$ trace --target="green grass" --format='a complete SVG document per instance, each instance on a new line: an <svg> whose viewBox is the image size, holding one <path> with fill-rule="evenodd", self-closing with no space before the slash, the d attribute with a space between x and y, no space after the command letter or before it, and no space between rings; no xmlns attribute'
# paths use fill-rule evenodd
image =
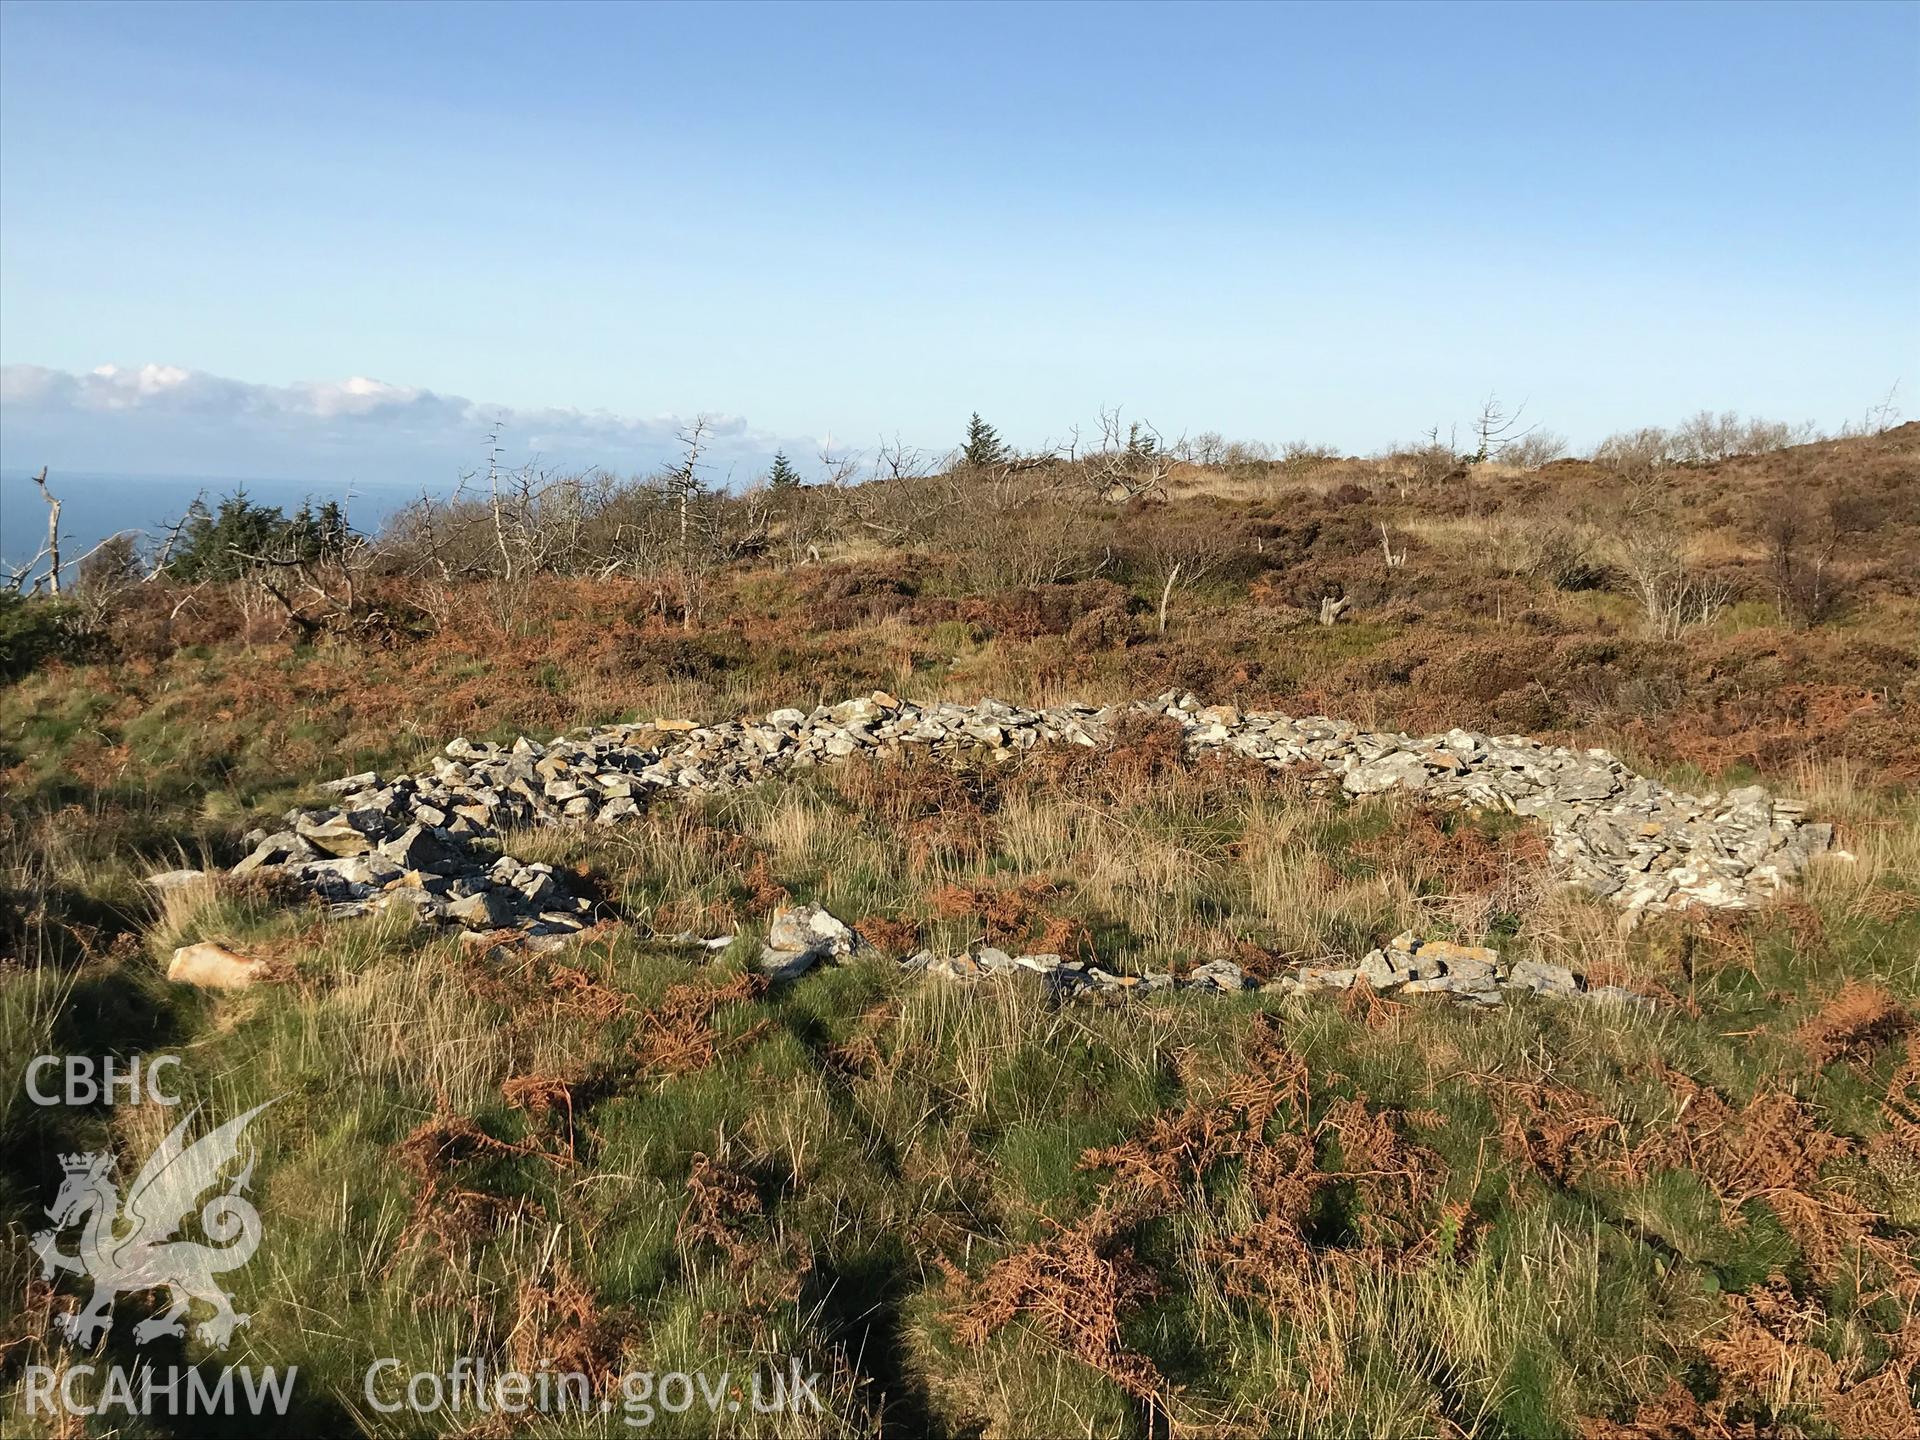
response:
<svg viewBox="0 0 1920 1440"><path fill-rule="evenodd" d="M19 1058L50 1048L181 1053L187 1096L224 1115L272 1099L255 1176L268 1239L236 1284L254 1315L234 1358L301 1368L301 1417L313 1427L379 1435L460 1432L472 1416L382 1417L359 1398L364 1367L380 1355L435 1371L473 1354L501 1367L553 1349L617 1369L735 1369L791 1353L826 1376L827 1410L800 1423L737 1416L729 1433L822 1435L1119 1433L1573 1436L1590 1417L1629 1415L1672 1378L1755 1425L1840 1435L1819 1393L1739 1393L1701 1349L1730 1324L1730 1300L1783 1275L1823 1323L1809 1335L1859 1380L1887 1361L1885 1337L1911 1316L1886 1296L1886 1256L1818 1254L1765 1192L1743 1193L1707 1162L1549 1170L1512 1142L1524 1086L1571 1096L1622 1154L1685 1123L1673 1073L1710 1088L1731 1111L1785 1092L1848 1151L1799 1186L1867 1205L1875 1242L1911 1254L1920 1214L1911 1189L1868 1164L1901 1046L1812 1066L1795 1032L1849 980L1878 983L1910 1008L1920 994L1920 906L1909 907L1920 806L1883 793L1831 800L1872 816L1855 865L1818 872L1797 906L1717 929L1663 921L1623 938L1606 907L1555 896L1529 878L1508 821L1445 821L1442 838L1505 857L1472 894L1433 852L1398 842L1424 816L1388 799L1353 802L1187 776L1132 793L1003 773L920 811L848 770L663 806L626 830L508 836L515 854L589 868L620 909L608 930L551 959L479 957L452 938L383 918L327 926L241 886L157 905L137 882L145 872L225 849L242 823L335 769L418 755L417 736L289 775L238 722L188 728L163 704L133 716L47 688L13 693L11 743L27 768L4 851L7 883L48 906L24 930L34 962L0 972L0 1204L16 1233L35 1228L58 1151L112 1144L127 1171L170 1121L154 1107L49 1112L20 1103ZM733 980L765 925L751 898L764 879L844 916L911 921L927 944L958 949L988 925L941 893L1045 880L1031 923L1078 924L1109 969L1162 968L1256 947L1290 958L1352 957L1402 928L1486 940L1669 995L1651 1017L1529 998L1488 1016L1414 1003L1365 1012L1329 999L1158 997L1128 1005L1056 1004L1023 978L957 988L862 959L716 1010L711 1062L662 1067L639 1058L671 992ZM1216 1163L1121 1233L1163 1288L1119 1315L1119 1342L1168 1381L1147 1404L1030 1314L965 1344L966 1287L1128 1198L1118 1178L1084 1156L1230 1092L1263 1025L1306 1067L1308 1110L1278 1110L1259 1144L1307 1132L1326 1175L1291 1295L1235 1292L1218 1256L1266 1204L1240 1158ZM1338 1101L1357 1102L1415 1148L1431 1189L1396 1216L1325 1121ZM287 983L222 996L184 993L159 978L173 946L205 937L280 960ZM19 1366L56 1359L17 1244L6 1262L0 1382L17 1408ZM132 749L142 772L63 812L62 757L94 728ZM738 1177L754 1198L717 1243L684 1223L698 1155ZM465 1159L421 1165L407 1139L453 1117L498 1142ZM701 966L651 934L725 923L742 939ZM528 1076L564 1082L572 1103L542 1113L512 1098ZM296 733L320 748L345 728L304 716ZM699 1412L659 1420L658 1433L709 1433ZM618 1416L592 1416L588 1433L623 1434ZM1386 1222L1406 1238L1378 1248L1365 1239ZM581 1326L556 1299L588 1296ZM525 1433L579 1433L555 1418Z"/></svg>

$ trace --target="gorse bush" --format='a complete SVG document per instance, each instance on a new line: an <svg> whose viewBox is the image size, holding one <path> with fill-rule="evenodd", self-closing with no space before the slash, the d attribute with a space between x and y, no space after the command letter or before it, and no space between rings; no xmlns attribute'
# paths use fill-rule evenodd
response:
<svg viewBox="0 0 1920 1440"><path fill-rule="evenodd" d="M48 660L58 658L78 658L86 652L91 639L82 630L79 608L70 602L27 598L0 590L0 681L14 681L37 669Z"/></svg>

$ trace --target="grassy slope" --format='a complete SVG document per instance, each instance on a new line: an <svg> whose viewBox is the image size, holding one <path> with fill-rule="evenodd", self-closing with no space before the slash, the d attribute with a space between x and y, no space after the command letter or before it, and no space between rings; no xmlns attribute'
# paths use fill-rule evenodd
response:
<svg viewBox="0 0 1920 1440"><path fill-rule="evenodd" d="M820 577L741 576L729 617L693 638L651 629L619 590L553 587L463 634L382 650L173 647L28 679L0 695L10 770L4 858L19 966L0 976L4 1374L48 1358L48 1295L22 1257L59 1149L150 1147L168 1119L153 1107L73 1114L23 1104L19 1059L44 1049L183 1050L192 1094L228 1112L279 1095L257 1177L268 1239L240 1289L255 1315L235 1354L302 1368L301 1412L313 1426L418 1433L361 1405L360 1368L378 1354L437 1369L466 1354L524 1366L716 1369L797 1353L828 1376L829 1413L799 1426L735 1418L769 1433L1563 1434L1629 1417L1703 1434L1722 1422L1820 1434L1899 1434L1916 1357L1914 1239L1920 1228L1920 1093L1888 1105L1889 1086L1919 1080L1897 1026L1920 1000L1920 811L1887 762L1913 734L1911 603L1894 582L1835 625L1789 632L1756 604L1680 646L1637 640L1616 597L1485 572L1482 528L1510 512L1419 530L1408 599L1331 632L1294 624L1231 587L1197 599L1186 637L1095 648L1022 626L1009 599L872 605L858 566ZM246 886L146 900L140 874L231 849L244 821L333 773L410 763L455 731L497 736L637 713L727 714L884 685L916 694L1107 697L1185 681L1213 698L1263 699L1406 725L1456 720L1621 740L1667 772L1761 777L1843 822L1854 855L1763 916L1616 932L1610 912L1548 891L1525 829L1442 818L1402 804L1315 799L1276 779L1186 770L1144 742L1105 767L1046 766L990 777L859 767L661 809L622 834L525 836L515 853L584 867L616 923L551 960L492 956L381 920L327 928ZM1169 997L1126 1008L1051 1007L1016 983L956 991L865 961L765 994L742 978L755 927L782 889L906 942L1084 945L1117 968L1232 955L1251 965L1357 951L1408 924L1537 952L1674 1002L1649 1018L1539 1002L1485 1017L1414 1005ZM282 961L290 983L233 997L181 995L156 977L171 946L207 935ZM742 940L703 969L639 936L739 922ZM1635 682L1594 698L1570 652L1609 650L1590 670Z"/></svg>

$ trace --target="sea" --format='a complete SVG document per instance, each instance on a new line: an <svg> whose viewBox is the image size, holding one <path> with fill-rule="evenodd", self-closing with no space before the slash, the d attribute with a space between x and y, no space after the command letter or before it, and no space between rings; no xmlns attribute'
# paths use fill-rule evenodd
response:
<svg viewBox="0 0 1920 1440"><path fill-rule="evenodd" d="M202 494L210 506L241 488L252 502L277 506L290 515L310 499L316 506L330 499L345 504L350 525L362 533L375 534L390 516L425 493L447 494L452 483L428 487L400 482L355 482L349 487L261 476L246 479L69 471L49 475L49 487L62 503L61 542L63 560L73 561L104 539L125 529L158 536ZM46 539L47 507L28 470L0 469L0 581L35 555Z"/></svg>

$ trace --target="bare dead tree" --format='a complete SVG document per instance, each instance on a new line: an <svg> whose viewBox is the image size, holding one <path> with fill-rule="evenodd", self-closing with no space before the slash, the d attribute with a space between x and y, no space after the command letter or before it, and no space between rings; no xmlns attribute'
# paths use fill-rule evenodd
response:
<svg viewBox="0 0 1920 1440"><path fill-rule="evenodd" d="M711 493L700 472L710 421L704 414L677 434L684 452L678 462L661 473L658 486L670 505L677 533L674 545L673 565L681 595L682 629L691 630L697 625L700 606L700 581L714 559L711 545L712 531L708 516L703 513Z"/></svg>
<svg viewBox="0 0 1920 1440"><path fill-rule="evenodd" d="M76 577L72 591L78 629L83 633L96 634L102 631L129 591L140 582L142 566L139 553L140 531L128 529L117 532L101 540L72 564Z"/></svg>
<svg viewBox="0 0 1920 1440"><path fill-rule="evenodd" d="M896 436L892 441L882 441L864 479L856 479L858 471L851 458L835 461L823 452L822 462L837 479L830 479L853 522L887 544L906 545L925 542L942 517L965 506L971 493L967 480L973 477L954 455L938 465L923 452L906 445ZM1005 470L1007 461L990 467L979 467L981 478Z"/></svg>
<svg viewBox="0 0 1920 1440"><path fill-rule="evenodd" d="M1184 444L1183 451L1185 457L1193 463L1214 469L1225 463L1227 442L1220 432L1209 430L1200 433Z"/></svg>
<svg viewBox="0 0 1920 1440"><path fill-rule="evenodd" d="M1761 536L1767 547L1770 575L1781 620L1796 624L1815 624L1834 616L1845 598L1842 550L1849 541L1875 526L1875 507L1857 497L1809 493L1802 487L1783 486L1759 504Z"/></svg>
<svg viewBox="0 0 1920 1440"><path fill-rule="evenodd" d="M1393 468L1396 491L1402 499L1407 497L1410 485L1425 488L1436 486L1457 472L1461 459L1458 453L1457 430L1450 429L1448 439L1443 442L1439 437L1439 426L1434 424L1414 443L1394 446L1384 458Z"/></svg>
<svg viewBox="0 0 1920 1440"><path fill-rule="evenodd" d="M48 468L44 466L33 479L49 509L46 549L49 558L48 587L50 595L57 597L60 593L60 578L61 562L59 550L59 521L63 503L49 489L47 482Z"/></svg>
<svg viewBox="0 0 1920 1440"><path fill-rule="evenodd" d="M514 577L513 557L507 544L499 486L500 468L499 425L497 420L487 438L488 456L487 473L495 535L504 568L503 578L510 583Z"/></svg>
<svg viewBox="0 0 1920 1440"><path fill-rule="evenodd" d="M165 538L157 551L143 579L143 583L153 583L164 574L171 560L172 554L191 519L204 503L206 491L202 489L197 492L193 501L177 519L165 527Z"/></svg>
<svg viewBox="0 0 1920 1440"><path fill-rule="evenodd" d="M1061 464L1057 456L1022 456L989 467L969 469L952 478L963 503L947 515L937 537L966 560L978 585L1028 587L1090 578L1111 563L1111 548L1093 543L1103 528L1100 498L1079 469Z"/></svg>
<svg viewBox="0 0 1920 1440"><path fill-rule="evenodd" d="M1620 528L1616 542L1620 567L1642 608L1650 629L1662 639L1674 639L1691 627L1713 623L1732 601L1733 591L1729 581L1700 574L1691 564L1677 529L1651 516L1634 518Z"/></svg>
<svg viewBox="0 0 1920 1440"><path fill-rule="evenodd" d="M212 581L200 581L190 587L173 606L169 613L168 620L169 624L178 619L182 612L196 605L200 596L210 585Z"/></svg>
<svg viewBox="0 0 1920 1440"><path fill-rule="evenodd" d="M691 512L694 501L704 493L704 485L698 474L708 424L706 416L697 416L693 425L679 432L679 438L684 450L682 460L666 473L665 482L667 493L674 499L678 519L680 547L684 555L689 545Z"/></svg>
<svg viewBox="0 0 1920 1440"><path fill-rule="evenodd" d="M1479 445L1473 459L1477 463L1483 463L1495 458L1509 446L1531 434L1538 426L1519 427L1526 407L1525 401L1509 413L1495 394L1490 393L1475 420L1473 429Z"/></svg>
<svg viewBox="0 0 1920 1440"><path fill-rule="evenodd" d="M1880 435L1891 429L1900 422L1902 412L1897 399L1900 381L1896 380L1881 399L1867 409L1863 418L1862 425L1864 433L1871 435Z"/></svg>
<svg viewBox="0 0 1920 1440"><path fill-rule="evenodd" d="M498 553L493 539L481 538L481 531L492 519L491 504L469 500L467 488L472 476L463 476L451 495L443 499L424 493L387 522L388 556L399 565L401 573L417 578L433 575L445 584L486 575L491 569L490 553Z"/></svg>
<svg viewBox="0 0 1920 1440"><path fill-rule="evenodd" d="M11 570L2 588L6 593L35 595L44 589L52 599L62 596L62 571L70 567L77 568L133 531L119 531L98 542L75 560L64 560L61 553L60 519L64 503L48 485L48 468L43 466L40 472L30 477L48 506L48 525L46 538L31 559ZM44 573L37 573L43 560L48 565Z"/></svg>
<svg viewBox="0 0 1920 1440"><path fill-rule="evenodd" d="M1124 503L1141 499L1157 492L1171 473L1171 458L1159 452L1144 455L1122 452L1104 452L1090 459L1089 467L1096 486L1102 498L1112 503Z"/></svg>
<svg viewBox="0 0 1920 1440"><path fill-rule="evenodd" d="M1101 439L1098 448L1085 455L1085 477L1104 501L1121 504L1141 499L1157 492L1171 473L1178 448L1185 445L1184 438L1176 447L1169 447L1157 430L1147 421L1124 422L1121 407L1099 409ZM1078 453L1078 429L1074 433L1074 453Z"/></svg>
<svg viewBox="0 0 1920 1440"><path fill-rule="evenodd" d="M236 545L228 549L246 567L237 587L241 613L249 613L248 597L256 595L273 603L304 640L312 640L324 633L364 629L381 619L377 611L368 611L362 603L362 589L372 549L369 540L348 528L344 534L323 536L316 546L308 535L287 532L268 551L247 551Z"/></svg>
<svg viewBox="0 0 1920 1440"><path fill-rule="evenodd" d="M49 508L47 537L31 560L11 571L6 588L11 593L20 594L30 578L33 585L25 592L31 595L45 587L53 598L60 595L60 573L62 566L59 548L59 525L62 503L47 485L48 469L44 466L32 479ZM49 569L43 574L35 575L42 561L49 561Z"/></svg>
<svg viewBox="0 0 1920 1440"><path fill-rule="evenodd" d="M1195 588L1231 557L1231 551L1224 545L1218 527L1213 525L1163 523L1157 519L1147 522L1151 528L1144 547L1147 574L1162 581L1157 612L1157 633L1164 635L1168 627L1171 601L1178 590Z"/></svg>

